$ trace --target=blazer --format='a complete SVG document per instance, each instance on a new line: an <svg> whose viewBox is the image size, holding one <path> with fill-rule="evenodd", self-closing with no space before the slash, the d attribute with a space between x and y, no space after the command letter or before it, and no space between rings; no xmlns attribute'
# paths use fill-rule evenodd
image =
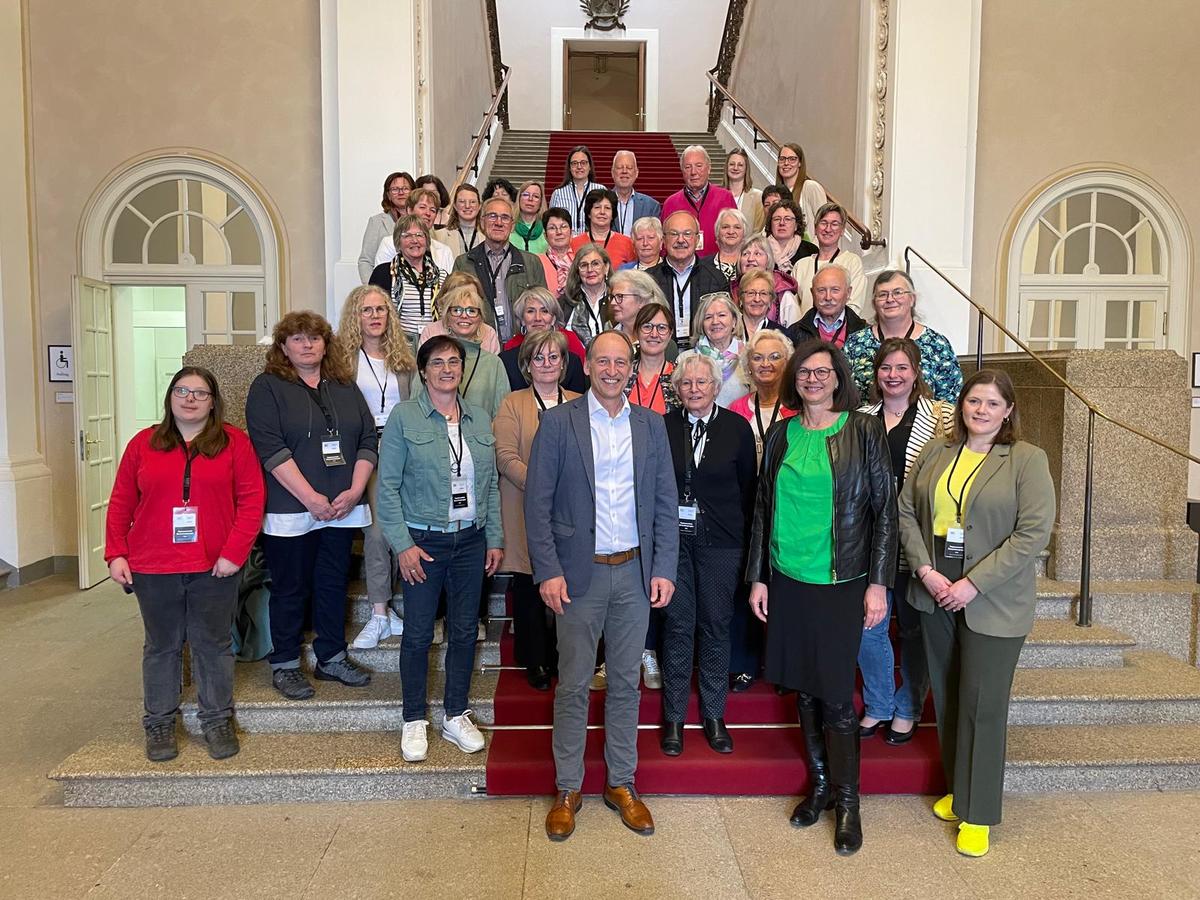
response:
<svg viewBox="0 0 1200 900"><path fill-rule="evenodd" d="M386 238L391 239L396 222L387 211L383 211L370 217L365 228L360 255L357 261L358 272L362 283L367 284L376 265L375 258L380 243Z"/></svg>
<svg viewBox="0 0 1200 900"><path fill-rule="evenodd" d="M500 477L499 485L500 503L505 545L504 571L531 574L523 506L528 466L534 437L539 427L541 410L530 386L506 396L492 423L495 445L496 462ZM576 399L580 394L573 391L563 390L564 402Z"/></svg>
<svg viewBox="0 0 1200 900"><path fill-rule="evenodd" d="M703 454L699 466L694 468L691 481L691 492L699 510L695 542L708 546L740 549L744 546L753 509L757 472L757 453L752 431L746 419L718 405L705 439ZM686 458L690 445L688 432L692 429L685 409L664 416L678 488L679 502L683 501Z"/></svg>
<svg viewBox="0 0 1200 900"><path fill-rule="evenodd" d="M633 225L638 219L646 217L660 218L661 205L658 201L646 194L639 192L635 189L631 195L629 209L625 216L618 221L618 210L614 210L614 217L613 226L620 232L632 238Z"/></svg>
<svg viewBox="0 0 1200 900"><path fill-rule="evenodd" d="M538 583L565 575L569 595L576 598L586 592L590 584L595 552L595 475L587 394L544 413L531 449L527 474L524 507L527 538L534 582ZM676 482L663 418L655 412L630 404L630 417L641 572L648 597L651 578L658 577L674 582L677 576L679 538Z"/></svg>
<svg viewBox="0 0 1200 900"><path fill-rule="evenodd" d="M510 245L509 252L513 255L504 281L510 306L515 308L518 298L526 289L536 286L546 287L544 270L538 257ZM486 244L482 242L469 252L457 257L453 265L453 271L464 271L475 275L480 281L486 294L483 312L485 321L498 331L495 313L496 286L492 283Z"/></svg>
<svg viewBox="0 0 1200 900"><path fill-rule="evenodd" d="M965 551L964 572L980 593L963 609L967 626L977 633L999 637L1021 637L1029 634L1035 617L1036 595L1035 561L1048 544L1056 514L1056 495L1045 452L1037 446L1019 441L1011 445L995 445L972 482L964 507ZM933 440L917 458L900 494L900 537L911 570L934 564L933 493L941 474L952 463L960 445ZM911 578L907 602L921 612L932 613L936 604L919 579Z"/></svg>

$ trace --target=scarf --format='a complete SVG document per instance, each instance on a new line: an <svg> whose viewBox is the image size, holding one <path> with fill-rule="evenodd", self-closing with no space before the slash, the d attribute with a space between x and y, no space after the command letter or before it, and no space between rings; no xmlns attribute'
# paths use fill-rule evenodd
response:
<svg viewBox="0 0 1200 900"><path fill-rule="evenodd" d="M544 232L543 224L537 218L530 224L524 223L519 217L514 229L518 236L529 242L538 240Z"/></svg>
<svg viewBox="0 0 1200 900"><path fill-rule="evenodd" d="M722 351L714 347L705 335L698 340L695 350L703 355L713 358L721 365L724 380L728 381L733 374L738 364L741 346L741 342L735 337L726 350Z"/></svg>
<svg viewBox="0 0 1200 900"><path fill-rule="evenodd" d="M557 279L557 288L553 293L560 299L565 291L568 275L575 255L574 249L568 249L562 256L558 256L553 249L547 248L546 256L555 268Z"/></svg>
<svg viewBox="0 0 1200 900"><path fill-rule="evenodd" d="M792 258L799 248L802 240L801 234L797 233L784 244L780 244L775 237L769 236L768 241L775 259L776 269L790 275L793 268Z"/></svg>

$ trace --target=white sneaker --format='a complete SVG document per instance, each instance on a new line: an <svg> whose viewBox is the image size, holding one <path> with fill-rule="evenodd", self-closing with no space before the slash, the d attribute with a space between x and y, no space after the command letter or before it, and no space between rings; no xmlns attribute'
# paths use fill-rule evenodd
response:
<svg viewBox="0 0 1200 900"><path fill-rule="evenodd" d="M459 747L463 752L472 753L482 750L485 745L484 737L469 717L473 714L471 710L467 710L459 716L445 718L442 725L442 736Z"/></svg>
<svg viewBox="0 0 1200 900"><path fill-rule="evenodd" d="M436 620L434 624L432 642L434 645L443 643L444 639L444 627L443 620Z"/></svg>
<svg viewBox="0 0 1200 900"><path fill-rule="evenodd" d="M606 690L607 685L606 676L606 665L602 663L590 682L589 689L593 691L601 691Z"/></svg>
<svg viewBox="0 0 1200 900"><path fill-rule="evenodd" d="M400 637L403 633L403 620L389 607L387 615L390 634L393 637Z"/></svg>
<svg viewBox="0 0 1200 900"><path fill-rule="evenodd" d="M389 621L387 615L373 615L351 644L354 649L371 649L376 647L380 641L391 636Z"/></svg>
<svg viewBox="0 0 1200 900"><path fill-rule="evenodd" d="M651 650L644 650L642 657L642 672L644 685L648 689L658 690L662 688L662 675L660 666L655 652Z"/></svg>
<svg viewBox="0 0 1200 900"><path fill-rule="evenodd" d="M403 759L408 762L416 762L426 760L428 745L426 730L429 723L425 720L417 720L410 722L405 722L402 729L401 746Z"/></svg>
<svg viewBox="0 0 1200 900"><path fill-rule="evenodd" d="M486 623L482 620L480 620L477 627L477 642L483 642L487 640L487 628Z"/></svg>

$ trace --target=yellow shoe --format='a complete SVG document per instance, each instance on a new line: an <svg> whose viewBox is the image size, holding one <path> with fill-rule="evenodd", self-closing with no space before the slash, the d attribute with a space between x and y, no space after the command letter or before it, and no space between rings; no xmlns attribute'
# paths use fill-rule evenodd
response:
<svg viewBox="0 0 1200 900"><path fill-rule="evenodd" d="M957 853L970 857L981 857L988 853L989 847L989 826L983 825L975 825L965 822L960 824L957 840Z"/></svg>
<svg viewBox="0 0 1200 900"><path fill-rule="evenodd" d="M932 811L936 818L946 822L953 822L958 821L958 816L953 813L953 794L947 794L933 804Z"/></svg>

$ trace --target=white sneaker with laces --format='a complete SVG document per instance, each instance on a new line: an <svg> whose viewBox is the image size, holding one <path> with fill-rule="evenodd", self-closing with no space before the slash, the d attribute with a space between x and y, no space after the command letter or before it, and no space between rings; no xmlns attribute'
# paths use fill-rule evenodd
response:
<svg viewBox="0 0 1200 900"><path fill-rule="evenodd" d="M387 615L389 628L390 636L395 637L400 637L403 633L403 620L389 607Z"/></svg>
<svg viewBox="0 0 1200 900"><path fill-rule="evenodd" d="M442 644L444 640L444 629L443 620L436 620L434 624L432 644Z"/></svg>
<svg viewBox="0 0 1200 900"><path fill-rule="evenodd" d="M388 617L384 615L373 615L352 643L352 647L358 649L371 649L376 647L381 640L388 638L391 634Z"/></svg>
<svg viewBox="0 0 1200 900"><path fill-rule="evenodd" d="M602 663L590 682L589 689L593 691L601 691L606 690L607 683L606 678L606 664Z"/></svg>
<svg viewBox="0 0 1200 900"><path fill-rule="evenodd" d="M482 750L485 745L484 737L470 718L474 713L470 710L466 710L461 715L453 717L446 717L442 725L442 736L459 747L463 752L472 753Z"/></svg>
<svg viewBox="0 0 1200 900"><path fill-rule="evenodd" d="M660 666L655 652L651 650L644 650L642 658L642 672L644 685L648 689L658 690L662 688L662 675Z"/></svg>
<svg viewBox="0 0 1200 900"><path fill-rule="evenodd" d="M401 742L402 756L406 762L416 762L426 760L428 745L426 730L429 723L424 719L404 723L402 733Z"/></svg>

